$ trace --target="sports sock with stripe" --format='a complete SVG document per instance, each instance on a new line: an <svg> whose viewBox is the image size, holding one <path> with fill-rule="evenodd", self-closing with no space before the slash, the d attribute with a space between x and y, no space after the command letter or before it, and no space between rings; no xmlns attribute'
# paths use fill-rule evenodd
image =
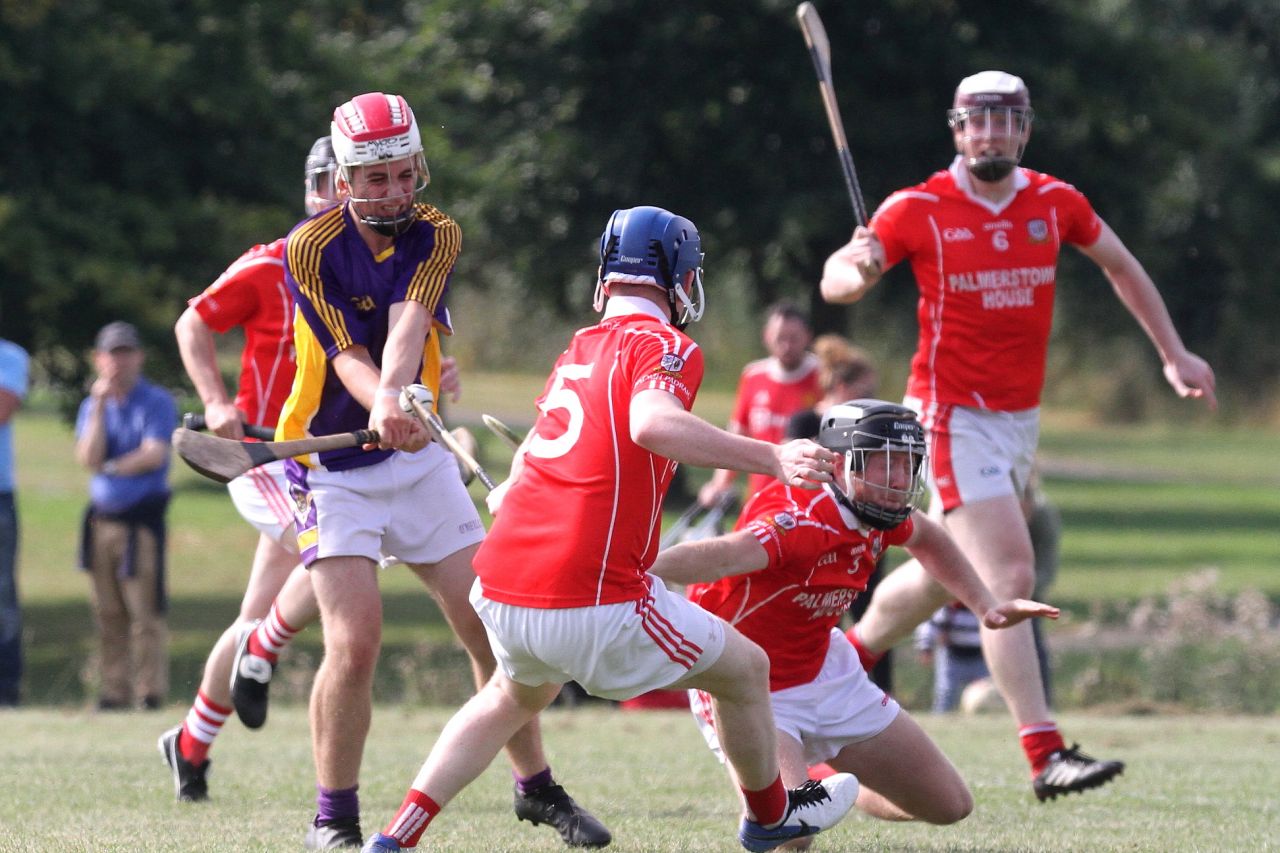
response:
<svg viewBox="0 0 1280 853"><path fill-rule="evenodd" d="M249 653L265 659L273 665L277 662L279 655L291 640L301 629L292 627L281 617L278 602L273 602L268 617L261 622L250 637L247 646Z"/></svg>
<svg viewBox="0 0 1280 853"><path fill-rule="evenodd" d="M402 848L410 848L415 847L432 819L440 812L442 807L423 792L411 788L397 813L382 831L383 835L395 839Z"/></svg>
<svg viewBox="0 0 1280 853"><path fill-rule="evenodd" d="M1048 762L1049 757L1053 752L1065 749L1065 744L1055 721L1050 720L1025 725L1020 727L1018 732L1022 747L1034 775L1039 773Z"/></svg>
<svg viewBox="0 0 1280 853"><path fill-rule="evenodd" d="M214 703L204 692L200 690L184 721L178 740L178 748L185 760L194 765L200 765L205 761L213 741L232 712L231 708Z"/></svg>

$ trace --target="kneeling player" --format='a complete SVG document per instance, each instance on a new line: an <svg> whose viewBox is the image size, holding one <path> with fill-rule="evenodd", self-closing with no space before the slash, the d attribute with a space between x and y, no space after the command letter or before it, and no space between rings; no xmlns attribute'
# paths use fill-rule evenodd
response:
<svg viewBox="0 0 1280 853"><path fill-rule="evenodd" d="M856 805L869 815L890 820L920 820L943 825L963 819L972 809L972 796L955 768L907 713L868 679L851 644L837 628L840 617L865 586L880 554L889 545L903 545L938 581L993 628L1007 627L1034 616L1057 617L1057 608L1021 599L998 603L944 529L917 511L925 449L923 431L912 410L891 403L865 399L834 406L823 418L818 443L844 458L843 474L816 494L776 482L757 493L744 508L735 531L717 538L680 544L661 553L650 571L668 581L691 585L689 596L765 649L770 659L770 685L783 783L792 786L805 781L808 767L825 761L838 771L856 774L862 784ZM694 691L692 704L710 747L724 760L704 696Z"/></svg>

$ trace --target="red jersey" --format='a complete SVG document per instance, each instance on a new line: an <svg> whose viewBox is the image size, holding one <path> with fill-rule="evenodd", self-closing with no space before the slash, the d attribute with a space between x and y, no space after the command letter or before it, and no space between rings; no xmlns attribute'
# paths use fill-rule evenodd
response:
<svg viewBox="0 0 1280 853"><path fill-rule="evenodd" d="M775 358L762 359L748 363L741 373L734 407L730 420L730 428L752 438L779 444L786 439L786 429L792 415L813 407L822 395L819 383L818 359L810 352L799 367L790 372L784 371ZM753 473L748 476L748 496L775 481L770 475Z"/></svg>
<svg viewBox="0 0 1280 853"><path fill-rule="evenodd" d="M1025 410L1039 405L1052 321L1057 261L1063 242L1088 247L1098 240L1102 225L1086 197L1072 186L1053 177L1024 168L1017 171L1014 197L999 207L969 192L969 175L958 159L949 170L937 172L922 184L894 193L879 207L870 225L884 246L888 266L908 258L920 293L917 309L919 336L906 393L927 403L944 403L1002 411Z"/></svg>
<svg viewBox="0 0 1280 853"><path fill-rule="evenodd" d="M830 631L864 588L886 546L904 544L915 530L912 517L889 531L862 528L850 511L841 506L829 490L810 491L775 482L747 501L735 530L749 530L768 553L768 566L760 571L723 578L711 584L694 584L687 589L689 598L729 622L766 651L770 660L770 690L775 691L807 683L816 677L825 661Z"/></svg>
<svg viewBox="0 0 1280 853"><path fill-rule="evenodd" d="M213 331L222 334L237 326L244 327L245 341L241 359L241 374L234 403L250 423L274 427L284 402L290 393L295 371L295 358L292 334L293 300L284 281L283 260L285 242L283 238L266 245L257 245L247 251L204 291L187 302Z"/></svg>
<svg viewBox="0 0 1280 853"><path fill-rule="evenodd" d="M677 464L637 445L630 436L630 405L633 394L654 388L672 393L686 410L691 409L703 375L703 357L696 344L670 324L646 313L607 316L596 326L578 331L558 361L537 404L540 412L520 476L504 498L501 510L473 562L486 597L496 601L537 608L569 608L641 600L648 595L646 571L656 557L662 501Z"/></svg>

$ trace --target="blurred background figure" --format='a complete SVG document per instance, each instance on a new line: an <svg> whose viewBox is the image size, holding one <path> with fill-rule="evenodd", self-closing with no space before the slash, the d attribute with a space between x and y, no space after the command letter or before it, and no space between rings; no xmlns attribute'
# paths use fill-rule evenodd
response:
<svg viewBox="0 0 1280 853"><path fill-rule="evenodd" d="M17 591L18 516L16 510L12 422L27 393L29 356L24 349L11 341L0 339L0 707L16 706L19 702L23 660L21 641L22 623Z"/></svg>
<svg viewBox="0 0 1280 853"><path fill-rule="evenodd" d="M933 712L947 712L959 708L969 713L1000 710L1004 707L982 654L978 619L972 612L956 601L938 608L929 620L920 624L915 631L915 648L922 662L933 668ZM1057 577L1062 522L1060 512L1040 487L1039 472L1033 469L1032 477L1021 496L1021 506L1026 519L1034 551L1035 583L1033 598L1040 600ZM1033 625L1034 640L1047 704L1052 708L1052 692L1050 658L1044 628L1037 620Z"/></svg>
<svg viewBox="0 0 1280 853"><path fill-rule="evenodd" d="M809 349L813 336L808 316L797 306L788 302L779 302L768 308L762 331L762 338L768 357L748 363L742 370L733 409L727 430L732 433L779 444L784 441L787 424L794 413L813 407L821 395L818 373L819 360ZM720 468L699 491L698 502L707 507L715 505L727 491L732 490L737 475L735 471ZM749 474L747 481L746 497L771 483L771 478L761 474Z"/></svg>
<svg viewBox="0 0 1280 853"><path fill-rule="evenodd" d="M100 658L99 710L124 710L136 703L151 711L162 706L169 686L165 577L166 512L170 497L168 478L171 433L177 425L176 405L170 393L142 378L144 355L137 329L129 323L117 321L104 326L97 335L93 356L95 376L88 396L80 405L76 425L75 459L93 474L89 484L90 502L83 519L80 564L90 575Z"/></svg>

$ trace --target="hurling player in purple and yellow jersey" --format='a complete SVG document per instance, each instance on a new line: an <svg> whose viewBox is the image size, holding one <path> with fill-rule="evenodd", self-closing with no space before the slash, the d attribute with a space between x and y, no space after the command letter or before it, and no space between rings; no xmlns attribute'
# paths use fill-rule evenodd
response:
<svg viewBox="0 0 1280 853"><path fill-rule="evenodd" d="M370 722L372 677L380 649L381 603L375 570L382 554L404 561L427 585L472 658L478 682L486 680L496 666L481 623L467 600L474 577L471 560L484 534L483 525L459 477L456 463L397 402L402 386L421 382L438 391L438 372L424 364L424 346L431 336L450 331L444 300L462 239L458 225L441 211L416 199L429 180L419 128L404 97L368 92L335 109L330 132L338 165L338 184L348 201L299 223L287 238L284 270L297 306L294 334L297 357L296 380L277 427L278 440L372 428L380 434L379 446L322 453L287 463L301 558L309 569L324 625L325 655L315 679L310 708L319 805L305 842L311 850L361 845L357 788L361 757ZM516 780L516 813L520 818L554 825L568 843L600 846L611 840L607 829L575 804L551 778L535 719L507 744Z"/></svg>

